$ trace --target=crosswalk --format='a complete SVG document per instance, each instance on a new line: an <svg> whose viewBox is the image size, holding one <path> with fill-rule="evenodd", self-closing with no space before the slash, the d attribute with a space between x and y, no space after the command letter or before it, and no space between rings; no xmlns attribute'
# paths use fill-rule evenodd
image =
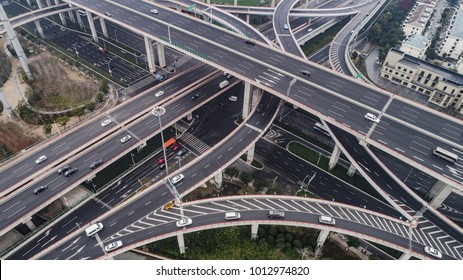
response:
<svg viewBox="0 0 463 280"><path fill-rule="evenodd" d="M457 259L463 259L463 245L446 234L436 226L427 220L420 221L417 227L410 227L406 224L396 219L387 217L373 212L357 208L340 206L326 201L313 200L309 199L291 197L271 196L257 198L255 197L236 197L224 200L219 199L195 204L191 204L183 207L184 215L193 219L199 216L228 212L229 211L241 211L243 220L246 218L246 212L252 211L273 210L280 210L286 212L286 221L296 220L292 214L295 213L306 213L316 215L325 215L333 217L339 221L343 220L368 226L371 230L361 233L373 235L377 232L385 232L403 238L410 239L414 242L435 248L444 253ZM108 238L108 240L114 239L143 230L149 230L157 226L168 223L172 223L181 218L180 210L178 207L174 207L168 210L158 209L135 222ZM304 222L301 218L297 218L297 222Z"/></svg>
<svg viewBox="0 0 463 280"><path fill-rule="evenodd" d="M180 138L180 142L183 146L187 146L194 154L199 155L205 152L211 147L196 137L192 134L188 132L185 132Z"/></svg>

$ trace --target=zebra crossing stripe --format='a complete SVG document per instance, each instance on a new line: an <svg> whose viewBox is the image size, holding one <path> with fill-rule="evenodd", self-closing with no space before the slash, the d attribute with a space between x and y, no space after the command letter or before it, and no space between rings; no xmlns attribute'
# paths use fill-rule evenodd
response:
<svg viewBox="0 0 463 280"><path fill-rule="evenodd" d="M285 204L286 205L287 205L295 210L295 211L300 212L300 210L296 208L296 207L281 199L279 199L279 201Z"/></svg>
<svg viewBox="0 0 463 280"><path fill-rule="evenodd" d="M356 216L352 214L352 212L348 209L345 210L350 214L350 220L353 220L351 218L355 219L356 222L359 223L361 222L355 217Z"/></svg>
<svg viewBox="0 0 463 280"><path fill-rule="evenodd" d="M314 214L316 212L321 215L323 215L323 213L322 213L317 209L315 208L310 204L305 201L303 203L307 205L307 206L311 208L315 211Z"/></svg>
<svg viewBox="0 0 463 280"><path fill-rule="evenodd" d="M231 210L236 210L234 211L240 210L235 207L230 206L221 204L215 202L211 202L211 204L219 206L230 209Z"/></svg>
<svg viewBox="0 0 463 280"><path fill-rule="evenodd" d="M305 210L304 211L308 212L309 213L313 214L313 212L301 205L297 202L293 200L291 200L291 202L297 205L301 208Z"/></svg>

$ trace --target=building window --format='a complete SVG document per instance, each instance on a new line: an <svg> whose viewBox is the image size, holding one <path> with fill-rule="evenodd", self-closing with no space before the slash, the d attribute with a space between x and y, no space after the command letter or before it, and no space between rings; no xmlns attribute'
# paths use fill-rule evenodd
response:
<svg viewBox="0 0 463 280"><path fill-rule="evenodd" d="M411 88L411 89L415 90L416 89L416 85L412 85Z"/></svg>
<svg viewBox="0 0 463 280"><path fill-rule="evenodd" d="M437 83L435 81L430 85L433 87L435 87Z"/></svg>
<svg viewBox="0 0 463 280"><path fill-rule="evenodd" d="M408 82L403 82L403 86L408 86Z"/></svg>
<svg viewBox="0 0 463 280"><path fill-rule="evenodd" d="M448 86L444 86L443 89L443 91L446 91L447 87Z"/></svg>

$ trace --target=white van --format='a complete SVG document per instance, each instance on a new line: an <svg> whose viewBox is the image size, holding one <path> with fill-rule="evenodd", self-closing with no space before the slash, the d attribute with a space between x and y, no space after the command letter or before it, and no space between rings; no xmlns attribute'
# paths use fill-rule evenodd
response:
<svg viewBox="0 0 463 280"><path fill-rule="evenodd" d="M219 85L219 86L221 89L229 85L229 81L226 80L222 81Z"/></svg>
<svg viewBox="0 0 463 280"><path fill-rule="evenodd" d="M85 10L83 10L79 9L78 12L79 15L82 16L86 16L87 14Z"/></svg>
<svg viewBox="0 0 463 280"><path fill-rule="evenodd" d="M240 213L238 212L229 212L225 213L225 219L228 220L235 220L240 219Z"/></svg>
<svg viewBox="0 0 463 280"><path fill-rule="evenodd" d="M335 225L335 219L329 216L320 216L319 218L319 222L323 224L334 225Z"/></svg>
<svg viewBox="0 0 463 280"><path fill-rule="evenodd" d="M97 222L89 227L85 230L88 237L91 237L103 229L103 224L99 222Z"/></svg>

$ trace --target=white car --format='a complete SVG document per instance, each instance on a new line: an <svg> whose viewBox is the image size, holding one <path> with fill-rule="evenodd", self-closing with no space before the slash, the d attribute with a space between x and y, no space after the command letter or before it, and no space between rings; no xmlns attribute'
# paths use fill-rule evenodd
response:
<svg viewBox="0 0 463 280"><path fill-rule="evenodd" d="M283 24L285 25L283 26L286 31L288 29L288 25L287 24Z"/></svg>
<svg viewBox="0 0 463 280"><path fill-rule="evenodd" d="M109 252L117 249L123 246L123 245L122 241L118 240L120 241L116 241L109 244L104 247L106 252Z"/></svg>
<svg viewBox="0 0 463 280"><path fill-rule="evenodd" d="M432 248L433 247L426 246L424 249L424 251L428 254L437 258L440 259L442 258L442 256L441 252L436 249Z"/></svg>
<svg viewBox="0 0 463 280"><path fill-rule="evenodd" d="M151 9L151 13L156 14L158 14L158 10L156 9Z"/></svg>
<svg viewBox="0 0 463 280"><path fill-rule="evenodd" d="M176 226L180 228L183 227L187 226L192 224L192 219L188 218L184 218L184 219L179 220L176 222Z"/></svg>
<svg viewBox="0 0 463 280"><path fill-rule="evenodd" d="M176 184L182 180L183 180L184 176L183 174L179 174L175 176L171 179L171 182L174 184Z"/></svg>
<svg viewBox="0 0 463 280"><path fill-rule="evenodd" d="M111 123L111 119L104 119L106 120L102 121L101 126L104 127Z"/></svg>
<svg viewBox="0 0 463 280"><path fill-rule="evenodd" d="M236 102L238 98L236 97L238 96L230 96L229 99L231 101Z"/></svg>
<svg viewBox="0 0 463 280"><path fill-rule="evenodd" d="M163 95L164 93L164 91L160 90L162 91L158 91L155 95L157 97L159 97Z"/></svg>
<svg viewBox="0 0 463 280"><path fill-rule="evenodd" d="M120 140L121 143L125 143L131 139L132 137L129 135L127 135L122 138Z"/></svg>
<svg viewBox="0 0 463 280"><path fill-rule="evenodd" d="M309 28L308 31L308 32L312 32L313 30L313 28Z"/></svg>
<svg viewBox="0 0 463 280"><path fill-rule="evenodd" d="M375 115L371 113L367 113L365 116L365 120L366 119L372 122L379 123L380 119Z"/></svg>
<svg viewBox="0 0 463 280"><path fill-rule="evenodd" d="M37 163L35 164L39 164L48 159L47 158L45 155L40 156L38 159L37 158L35 162Z"/></svg>

